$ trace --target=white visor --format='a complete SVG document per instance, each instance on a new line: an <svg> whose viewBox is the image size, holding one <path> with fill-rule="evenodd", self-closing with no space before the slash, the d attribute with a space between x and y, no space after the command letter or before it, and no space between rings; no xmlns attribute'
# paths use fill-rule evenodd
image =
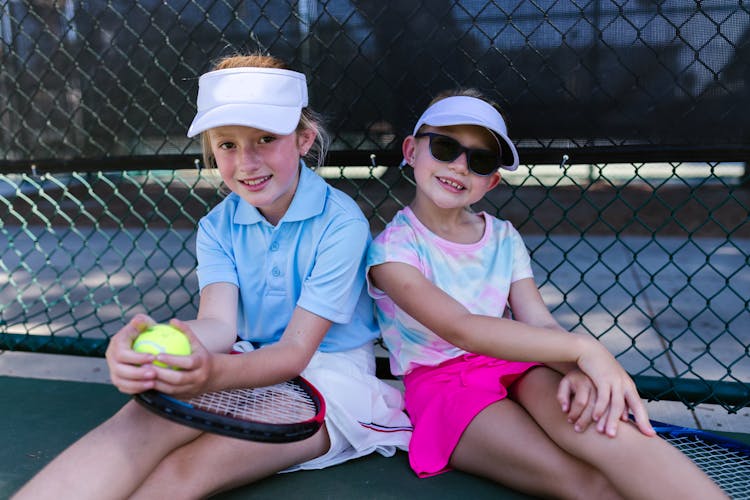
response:
<svg viewBox="0 0 750 500"><path fill-rule="evenodd" d="M519 159L517 151L513 143L507 135L507 127L500 113L491 105L482 99L466 96L453 96L442 99L431 106L422 114L414 128L413 134L417 134L422 125L428 125L437 127L459 125L475 125L484 127L495 134L502 154L502 168L511 171L517 170L519 163Z"/></svg>
<svg viewBox="0 0 750 500"><path fill-rule="evenodd" d="M286 135L292 133L298 126L302 110L308 103L308 95L305 75L294 71L271 68L242 67L211 71L200 76L197 103L197 113L187 133L189 138L214 127L236 125L251 127L277 134Z"/></svg>

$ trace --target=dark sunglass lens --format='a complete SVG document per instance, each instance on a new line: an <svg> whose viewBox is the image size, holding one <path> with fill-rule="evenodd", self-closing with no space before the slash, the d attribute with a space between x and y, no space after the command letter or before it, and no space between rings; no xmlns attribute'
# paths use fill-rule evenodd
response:
<svg viewBox="0 0 750 500"><path fill-rule="evenodd" d="M497 154L488 150L473 150L471 155L470 168L476 173L482 175L488 175L494 171L499 165L499 158Z"/></svg>
<svg viewBox="0 0 750 500"><path fill-rule="evenodd" d="M438 135L430 137L430 150L432 154L437 160L447 162L455 160L461 154L461 147L459 143L450 137L444 136L436 136Z"/></svg>

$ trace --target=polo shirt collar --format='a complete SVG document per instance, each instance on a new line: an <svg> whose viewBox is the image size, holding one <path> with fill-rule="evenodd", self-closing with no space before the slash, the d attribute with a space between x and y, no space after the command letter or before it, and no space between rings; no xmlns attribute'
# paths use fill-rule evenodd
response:
<svg viewBox="0 0 750 500"><path fill-rule="evenodd" d="M326 199L327 183L317 174L307 167L301 159L300 164L300 179L295 194L288 210L279 222L299 221L314 217L322 213ZM266 220L256 208L240 198L234 214L234 222L238 224L255 224Z"/></svg>

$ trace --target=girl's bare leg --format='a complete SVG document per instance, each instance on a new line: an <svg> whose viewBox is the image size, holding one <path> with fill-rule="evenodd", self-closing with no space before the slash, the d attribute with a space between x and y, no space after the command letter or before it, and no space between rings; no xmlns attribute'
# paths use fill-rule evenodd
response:
<svg viewBox="0 0 750 500"><path fill-rule="evenodd" d="M172 498L188 499L193 498L203 498L233 488L256 481L292 466L320 456L328 451L330 444L326 429L324 427L313 436L303 441L288 444L260 443L225 437L207 433L174 451L164 459L131 498L135 499Z"/></svg>
<svg viewBox="0 0 750 500"><path fill-rule="evenodd" d="M172 422L155 415L131 401L112 417L74 443L45 467L12 498L16 500L29 499L57 499L63 496L80 500L110 498L127 498L138 485L143 481L162 459L174 449L196 438L200 432Z"/></svg>
<svg viewBox="0 0 750 500"><path fill-rule="evenodd" d="M620 497L609 483L607 479L594 468L563 451L548 437L523 408L508 398L489 406L474 418L463 434L449 462L454 468L485 477L523 492L537 496L552 498L588 498L600 500Z"/></svg>
<svg viewBox="0 0 750 500"><path fill-rule="evenodd" d="M665 498L694 498L709 499L728 498L725 494L687 457L661 438L644 436L633 424L625 422L620 423L616 438L608 437L596 431L592 424L584 433L576 433L563 414L555 397L560 378L558 373L546 368L538 368L531 371L511 387L512 396L562 449L599 469L624 497L636 499Z"/></svg>

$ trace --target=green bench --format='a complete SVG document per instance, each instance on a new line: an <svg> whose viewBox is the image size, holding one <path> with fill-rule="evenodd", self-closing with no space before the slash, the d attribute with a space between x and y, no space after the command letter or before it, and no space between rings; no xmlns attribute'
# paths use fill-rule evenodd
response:
<svg viewBox="0 0 750 500"><path fill-rule="evenodd" d="M7 498L66 447L112 414L127 401L128 397L118 392L113 386L105 384L0 376L0 408L2 412L0 442L0 498ZM304 471L270 477L260 482L219 495L219 499L300 499L307 500L330 499L479 499L525 499L530 498L481 478L455 471L426 479L418 479L409 468L406 454L401 452L388 459L376 454L318 471ZM750 434L720 433L749 444Z"/></svg>
<svg viewBox="0 0 750 500"><path fill-rule="evenodd" d="M0 442L0 498L7 498L66 447L111 415L127 401L128 397L118 392L113 386L104 384L0 376L0 407L2 412ZM303 471L270 477L262 481L218 496L222 499L396 499L472 498L515 499L530 498L480 478L454 471L428 479L418 479L409 468L406 454L401 452L389 459L376 454L318 471Z"/></svg>

